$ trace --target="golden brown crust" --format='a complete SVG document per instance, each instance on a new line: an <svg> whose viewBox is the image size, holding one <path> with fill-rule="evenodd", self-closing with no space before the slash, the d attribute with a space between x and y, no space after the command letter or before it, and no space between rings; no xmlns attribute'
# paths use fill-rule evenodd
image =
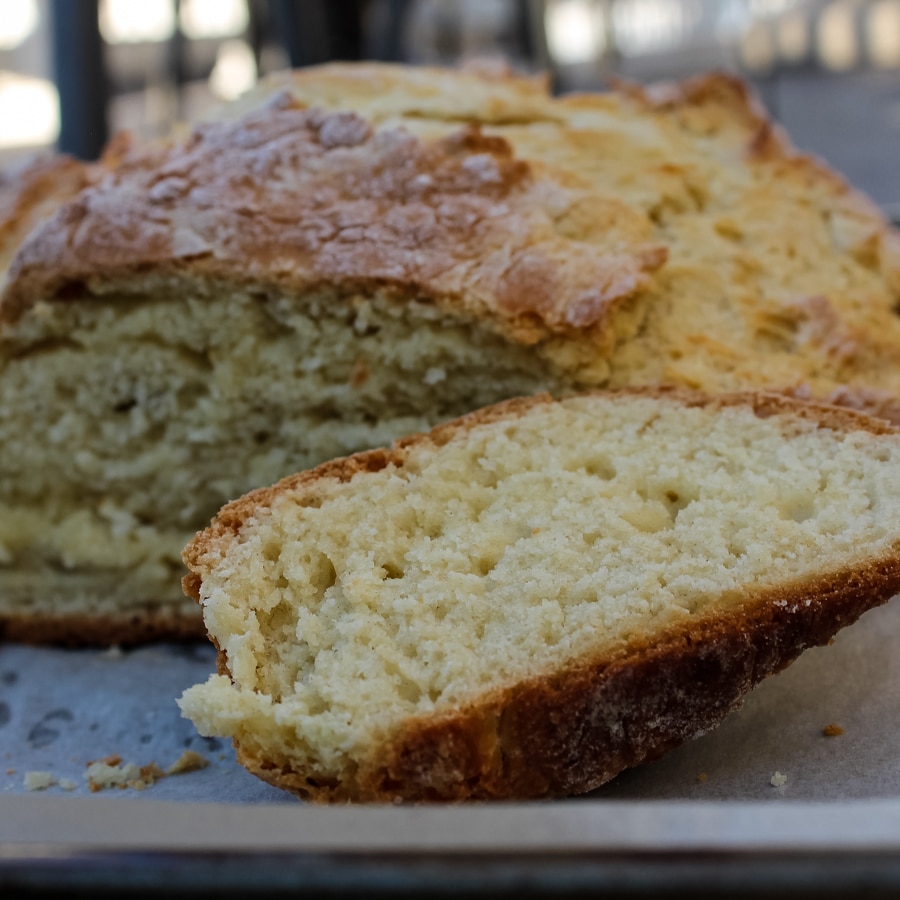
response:
<svg viewBox="0 0 900 900"><path fill-rule="evenodd" d="M201 125L184 145L149 152L144 160L134 159L77 199L31 237L14 262L0 315L11 322L39 298L65 297L74 286L115 284L148 272L302 291L322 285L345 292L385 287L406 296L423 296L496 321L496 328L529 343L545 333L605 327L614 307L646 286L648 274L665 261L665 248L644 239L647 223L624 207L600 242L583 243L557 231L559 213L585 194L546 178L538 179L502 138L485 136L474 126L466 126L441 139L424 142L400 127L375 130L356 113L308 110L286 102L235 122Z"/></svg>
<svg viewBox="0 0 900 900"><path fill-rule="evenodd" d="M643 86L623 79L613 80L617 89L648 110L675 112L684 127L719 134L731 132L739 143L745 146L748 159L764 160L795 155L789 136L777 123L773 122L756 94L743 79L729 72L714 71L677 81L665 81Z"/></svg>

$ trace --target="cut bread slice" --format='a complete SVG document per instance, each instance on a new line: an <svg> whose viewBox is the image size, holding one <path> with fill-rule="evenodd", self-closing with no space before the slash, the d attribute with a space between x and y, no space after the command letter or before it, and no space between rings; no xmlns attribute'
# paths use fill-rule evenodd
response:
<svg viewBox="0 0 900 900"><path fill-rule="evenodd" d="M202 734L232 737L241 763L259 778L313 801L434 801L561 796L584 792L716 725L762 680L900 590L900 430L860 413L763 394L710 396L675 390L633 390L511 400L377 450L330 462L234 501L185 548L185 591L200 602L209 636L218 649L218 674L184 692L179 706Z"/></svg>

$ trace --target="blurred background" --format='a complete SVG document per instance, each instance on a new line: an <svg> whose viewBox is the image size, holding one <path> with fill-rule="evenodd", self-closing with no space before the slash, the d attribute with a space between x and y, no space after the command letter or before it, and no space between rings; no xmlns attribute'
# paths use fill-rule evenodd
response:
<svg viewBox="0 0 900 900"><path fill-rule="evenodd" d="M799 147L821 155L896 217L900 212L900 0L0 0L0 166L16 157L53 148L87 159L96 158L109 136L123 129L150 137L170 131L174 123L201 116L211 105L239 96L269 71L336 60L369 59L451 65L470 58L503 58L522 71L547 71L557 92L604 88L612 76L644 81L679 77L713 68L735 71L753 82L772 115L785 126Z"/></svg>

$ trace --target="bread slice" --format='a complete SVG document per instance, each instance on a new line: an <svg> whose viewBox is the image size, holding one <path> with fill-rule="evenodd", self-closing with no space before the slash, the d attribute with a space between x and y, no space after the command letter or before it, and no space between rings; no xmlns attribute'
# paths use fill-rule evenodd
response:
<svg viewBox="0 0 900 900"><path fill-rule="evenodd" d="M514 396L636 384L676 384L716 391L755 387L840 400L900 421L900 339L897 237L875 208L823 166L796 153L737 79L715 74L675 85L620 89L599 95L552 98L541 79L411 67L343 64L278 76L225 116L153 146L121 146L112 165L28 234L11 263L0 315L0 635L20 640L105 643L203 635L199 614L180 592L182 546L229 500L287 475Z"/></svg>
<svg viewBox="0 0 900 900"><path fill-rule="evenodd" d="M851 411L759 393L711 397L681 390L632 390L510 400L393 445L333 461L231 502L185 549L186 591L199 600L210 638L218 648L218 674L186 691L178 703L202 734L233 737L239 761L252 773L301 797L323 802L540 798L582 793L718 724L756 684L900 590L900 429Z"/></svg>

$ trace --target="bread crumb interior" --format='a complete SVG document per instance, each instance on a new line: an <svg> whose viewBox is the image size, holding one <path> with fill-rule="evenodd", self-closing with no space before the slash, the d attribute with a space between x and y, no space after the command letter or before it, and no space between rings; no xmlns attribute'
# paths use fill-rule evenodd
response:
<svg viewBox="0 0 900 900"><path fill-rule="evenodd" d="M180 590L182 546L227 502L254 488L336 456L375 446L504 397L559 387L551 362L536 363L535 353L424 302L396 302L383 295L341 297L324 291L289 300L279 293L243 292L203 282L187 287L147 276L141 294L116 294L39 304L3 336L0 388L0 436L4 462L0 476L0 589L7 609L43 607L50 613L120 614L149 601L193 607Z"/></svg>

